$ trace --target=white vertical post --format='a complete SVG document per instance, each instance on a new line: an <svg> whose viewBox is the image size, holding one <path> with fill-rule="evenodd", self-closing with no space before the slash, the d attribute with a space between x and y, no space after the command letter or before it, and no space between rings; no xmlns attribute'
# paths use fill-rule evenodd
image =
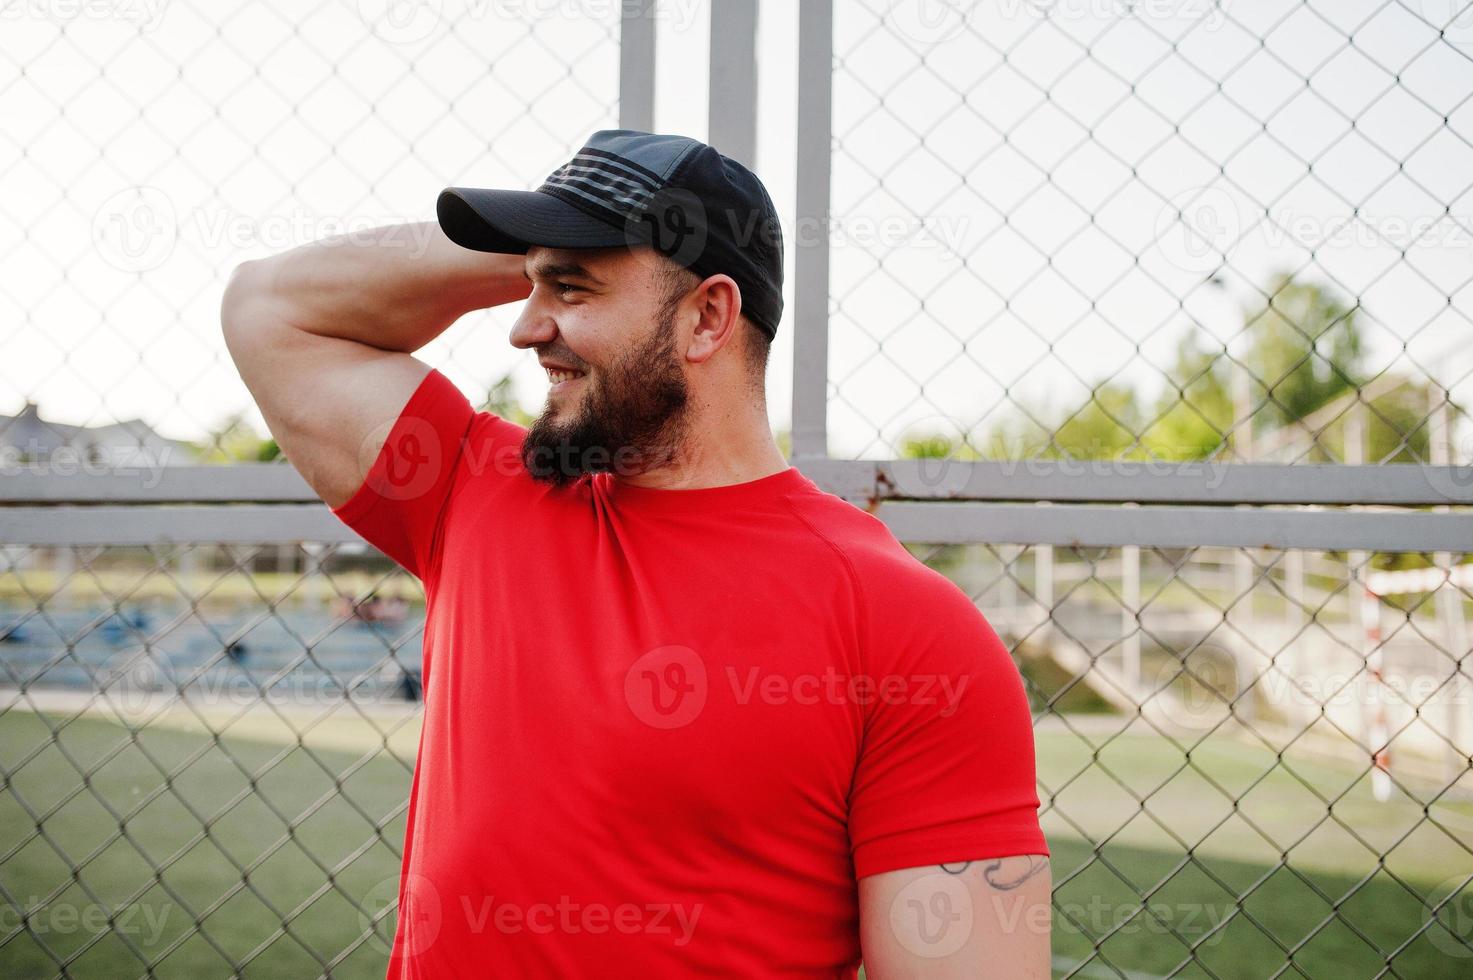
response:
<svg viewBox="0 0 1473 980"><path fill-rule="evenodd" d="M1371 775L1373 795L1377 801L1386 802L1391 796L1389 734L1387 699L1390 693L1384 682L1384 650L1380 622L1382 602L1367 583L1360 592L1361 619L1366 647L1366 691L1367 737L1366 746L1370 751L1372 764Z"/></svg>
<svg viewBox="0 0 1473 980"><path fill-rule="evenodd" d="M1440 584L1434 594L1435 609L1444 648L1450 659L1450 677L1443 691L1445 710L1445 763L1449 780L1456 780L1466 769L1468 748L1463 743L1463 698L1464 684L1460 665L1468 651L1466 625L1463 614L1461 592L1451 584ZM1446 467L1452 462L1453 445L1450 407L1445 389L1435 385L1429 387L1429 463ZM1451 552L1439 551L1433 557L1435 567L1446 571L1451 569L1453 560ZM1451 510L1446 506L1437 506L1432 510L1445 513Z"/></svg>
<svg viewBox="0 0 1473 980"><path fill-rule="evenodd" d="M756 44L758 13L758 0L714 0L710 12L708 112L708 142L724 154L750 167L755 167L757 120L757 77Z"/></svg>
<svg viewBox="0 0 1473 980"><path fill-rule="evenodd" d="M1281 678L1277 689L1287 691L1290 695L1282 710L1289 711L1304 703L1295 694L1301 675L1306 669L1306 659L1302 646L1307 640L1300 630L1305 618L1305 588L1303 551L1292 548L1285 553L1284 560L1285 591L1289 602L1289 607L1286 613L1284 635L1292 638L1284 655L1279 658L1281 674L1287 675L1287 679ZM1308 712L1302 712L1303 719L1308 721Z"/></svg>
<svg viewBox="0 0 1473 980"><path fill-rule="evenodd" d="M1141 634L1139 618L1140 610L1140 548L1136 545L1126 545L1121 550L1122 597L1124 604L1122 611L1123 651L1123 678L1133 697L1138 697L1141 690L1140 660Z"/></svg>
<svg viewBox="0 0 1473 980"><path fill-rule="evenodd" d="M1245 549L1239 548L1234 551L1233 601L1231 621L1237 633L1233 642L1233 655L1236 683L1235 698L1251 685L1258 669L1251 659L1244 640L1253 636L1253 607L1256 585L1254 563ZM1244 360L1246 352L1232 361L1231 390L1235 416L1234 447L1240 462L1252 462L1255 457L1250 374ZM1242 719L1255 716L1255 694L1250 691L1247 697L1235 703L1234 713Z"/></svg>
<svg viewBox="0 0 1473 980"><path fill-rule="evenodd" d="M654 129L654 109L656 61L655 0L625 0L621 5L619 66L619 128L647 131Z"/></svg>
<svg viewBox="0 0 1473 980"><path fill-rule="evenodd" d="M1052 610L1054 603L1053 545L1035 545L1034 593L1040 606L1040 616L1041 620L1037 634L1045 652L1050 653L1052 626Z"/></svg>
<svg viewBox="0 0 1473 980"><path fill-rule="evenodd" d="M827 457L828 323L830 289L828 215L830 207L831 171L833 24L833 0L804 0L799 6L798 67L798 107L796 151L796 205L798 228L794 240L794 351L792 413L792 450L794 457Z"/></svg>

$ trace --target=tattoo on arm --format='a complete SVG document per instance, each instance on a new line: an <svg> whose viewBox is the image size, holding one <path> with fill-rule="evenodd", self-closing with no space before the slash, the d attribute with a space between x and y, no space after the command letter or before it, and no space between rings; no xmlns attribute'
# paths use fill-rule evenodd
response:
<svg viewBox="0 0 1473 980"><path fill-rule="evenodd" d="M1004 891L1016 889L1049 866L1049 858L1039 855L1028 855L1027 867L1009 877L1002 874L1003 859L998 859L988 864L984 872L984 879L995 888Z"/></svg>
<svg viewBox="0 0 1473 980"><path fill-rule="evenodd" d="M1010 876L1003 876L1002 871L1004 859L995 859L986 864L983 875L987 883L998 890L1014 890L1049 866L1049 858L1039 855L1027 855L1027 867ZM951 875L961 875L974 863L969 861L955 864L940 864L940 870Z"/></svg>

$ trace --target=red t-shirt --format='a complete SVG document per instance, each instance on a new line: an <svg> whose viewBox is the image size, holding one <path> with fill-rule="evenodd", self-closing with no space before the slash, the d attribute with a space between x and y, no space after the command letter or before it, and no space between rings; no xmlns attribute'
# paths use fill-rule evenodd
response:
<svg viewBox="0 0 1473 980"><path fill-rule="evenodd" d="M855 976L860 957L857 877L909 867L1048 851L1039 825L1031 720L1020 677L1005 647L962 589L906 552L880 520L816 486L795 467L742 484L685 490L638 488L601 474L558 490L531 479L519 460L524 429L472 405L442 373L433 369L415 390L359 491L333 513L425 583L423 728L409 805L398 921L388 978L632 976Z"/></svg>

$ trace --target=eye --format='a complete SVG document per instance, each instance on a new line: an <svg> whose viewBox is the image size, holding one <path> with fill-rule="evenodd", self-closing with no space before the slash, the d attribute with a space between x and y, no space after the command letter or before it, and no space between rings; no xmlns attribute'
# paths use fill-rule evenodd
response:
<svg viewBox="0 0 1473 980"><path fill-rule="evenodd" d="M559 281L554 284L554 290L559 295L566 295L571 292L582 291L582 287L566 282Z"/></svg>

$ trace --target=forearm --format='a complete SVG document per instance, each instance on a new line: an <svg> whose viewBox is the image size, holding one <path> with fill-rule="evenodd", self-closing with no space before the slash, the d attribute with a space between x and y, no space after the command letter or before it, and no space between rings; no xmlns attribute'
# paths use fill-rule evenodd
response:
<svg viewBox="0 0 1473 980"><path fill-rule="evenodd" d="M233 275L224 300L227 307L267 303L275 320L314 334L352 340L386 350L413 352L426 345L467 312L526 298L531 288L523 273L523 256L476 252L452 243L434 221L380 227L324 239L263 259L245 263Z"/></svg>

